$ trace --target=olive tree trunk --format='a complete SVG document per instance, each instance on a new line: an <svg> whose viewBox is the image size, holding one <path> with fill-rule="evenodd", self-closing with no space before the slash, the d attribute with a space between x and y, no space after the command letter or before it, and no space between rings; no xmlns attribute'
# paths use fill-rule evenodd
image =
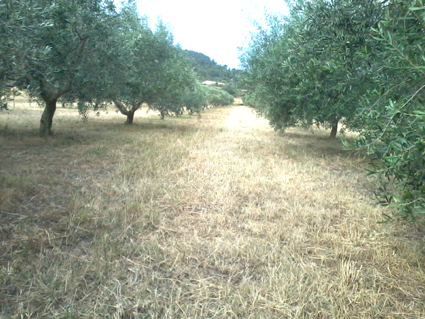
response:
<svg viewBox="0 0 425 319"><path fill-rule="evenodd" d="M71 85L69 82L63 89L57 89L53 86L47 83L43 79L40 82L40 95L45 103L45 107L41 117L40 122L39 134L42 136L53 135L52 129L53 123L53 118L56 110L56 106L58 98L67 92L71 91Z"/></svg>
<svg viewBox="0 0 425 319"><path fill-rule="evenodd" d="M52 130L53 119L56 109L56 105L57 99L51 99L46 101L45 102L45 107L41 117L40 123L40 127L39 132L41 136L52 135L53 135Z"/></svg>
<svg viewBox="0 0 425 319"><path fill-rule="evenodd" d="M131 109L128 113L127 116L127 118L125 124L133 124L134 119L134 115L136 110Z"/></svg>
<svg viewBox="0 0 425 319"><path fill-rule="evenodd" d="M338 130L339 119L335 119L331 124L332 124L331 132L330 134L330 138L336 138L336 137Z"/></svg>

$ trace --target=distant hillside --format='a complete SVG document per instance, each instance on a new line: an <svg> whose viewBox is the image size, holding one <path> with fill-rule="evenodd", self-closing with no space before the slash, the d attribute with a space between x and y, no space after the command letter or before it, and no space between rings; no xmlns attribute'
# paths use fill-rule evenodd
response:
<svg viewBox="0 0 425 319"><path fill-rule="evenodd" d="M209 57L204 54L197 52L189 50L185 50L194 63L194 69L198 76L198 78L201 82L208 80L227 83L231 82L236 83L237 81L237 75L242 71L235 69L231 69L226 66L228 65L219 65L213 60Z"/></svg>

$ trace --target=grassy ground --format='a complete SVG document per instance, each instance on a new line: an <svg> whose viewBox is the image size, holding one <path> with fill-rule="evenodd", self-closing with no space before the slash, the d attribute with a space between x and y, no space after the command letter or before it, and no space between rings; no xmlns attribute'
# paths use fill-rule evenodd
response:
<svg viewBox="0 0 425 319"><path fill-rule="evenodd" d="M370 193L374 182L365 178L361 159L342 151L340 142L327 139L328 132L291 130L284 134L273 132L264 120L256 118L251 109L239 106L208 110L200 120L187 117L163 120L140 112L133 126L123 126L124 117L114 113L91 118L87 125L79 121L75 110L59 109L54 122L55 137L43 138L36 136L41 111L34 104L32 110L22 104L9 113L0 111L0 318L395 318L425 318L424 233L407 224L378 225L385 210L374 205Z"/></svg>

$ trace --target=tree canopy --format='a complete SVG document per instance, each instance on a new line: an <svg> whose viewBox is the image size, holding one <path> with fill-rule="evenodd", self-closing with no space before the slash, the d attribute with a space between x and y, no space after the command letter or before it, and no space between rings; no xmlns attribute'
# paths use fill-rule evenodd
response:
<svg viewBox="0 0 425 319"><path fill-rule="evenodd" d="M268 27L259 30L253 37L250 47L242 57L246 72L245 79L249 89L248 101L258 107L259 111L267 117L274 128L281 129L297 124L307 126L314 124L332 127L331 137L336 137L338 122L344 118L346 126L355 114L357 96L357 92L371 85L368 72L364 72L364 61L355 53L363 47L368 30L378 23L379 13L372 1L367 5L359 5L354 1L337 0L332 1L297 2L291 6L291 12L288 17L268 16Z"/></svg>

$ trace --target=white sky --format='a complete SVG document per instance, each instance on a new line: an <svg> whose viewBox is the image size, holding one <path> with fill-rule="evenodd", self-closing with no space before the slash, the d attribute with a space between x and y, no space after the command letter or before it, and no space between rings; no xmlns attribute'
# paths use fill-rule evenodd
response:
<svg viewBox="0 0 425 319"><path fill-rule="evenodd" d="M182 48L202 53L213 59L218 63L233 68L237 68L239 64L238 55L238 47L244 47L249 39L249 32L255 30L251 21L263 19L265 10L269 13L287 13L287 8L284 0L159 0L137 0L139 14L148 16L151 27L155 27L156 19L160 18L169 25L176 43L180 44Z"/></svg>

